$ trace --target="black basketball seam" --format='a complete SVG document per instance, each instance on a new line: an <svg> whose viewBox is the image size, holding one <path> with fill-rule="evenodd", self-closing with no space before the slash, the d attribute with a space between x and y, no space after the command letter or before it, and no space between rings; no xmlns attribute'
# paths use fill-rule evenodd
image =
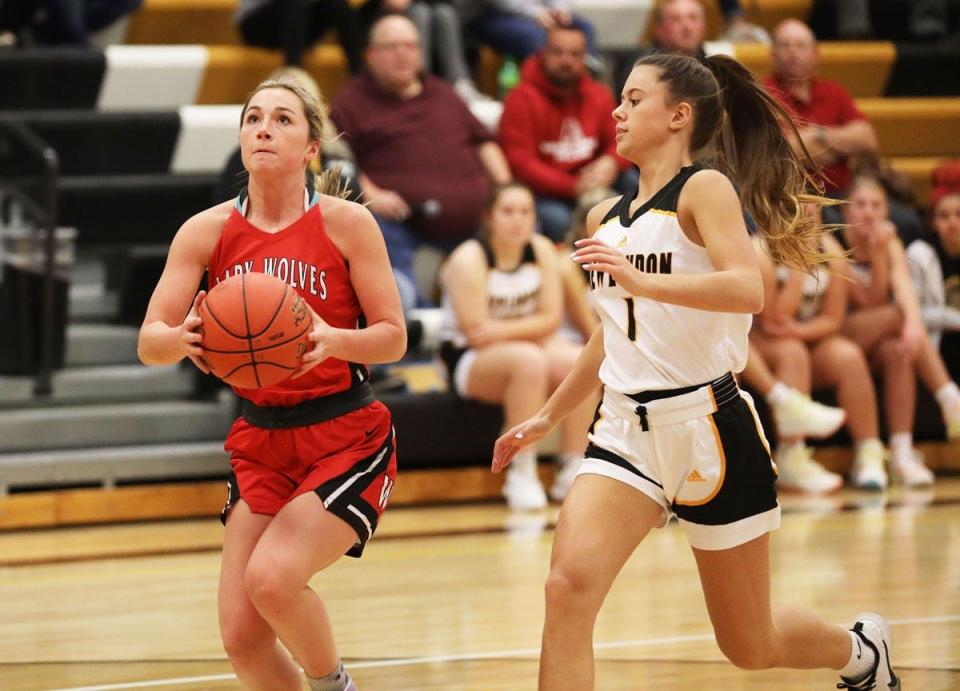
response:
<svg viewBox="0 0 960 691"><path fill-rule="evenodd" d="M246 338L243 335L232 332L217 316L210 307L209 301L205 298L201 306L206 306L208 312L215 322L229 335L235 338L240 339Z"/></svg>
<svg viewBox="0 0 960 691"><path fill-rule="evenodd" d="M294 371L297 367L292 367L269 361L260 361L258 362L249 362L239 365L229 372L225 374L221 378L225 379L231 376L238 371L246 367L254 366L254 364L261 365L270 365L281 369ZM247 387L239 387L242 388L249 388Z"/></svg>
<svg viewBox="0 0 960 691"><path fill-rule="evenodd" d="M267 331L273 323L279 314L285 301L286 295L289 290L288 286L284 285L284 289L279 302L275 311L263 330L255 334L251 334L251 337L258 337ZM249 325L248 330L249 332Z"/></svg>
<svg viewBox="0 0 960 691"><path fill-rule="evenodd" d="M204 348L205 351L214 353L227 354L240 354L250 352L259 352L287 344L301 337L309 332L309 327L289 339L284 341L257 348L236 350L221 350L208 348Z"/></svg>
<svg viewBox="0 0 960 691"><path fill-rule="evenodd" d="M245 288L245 280L246 274L241 274L241 293L244 317L247 334L246 340L248 341L250 362L253 368L254 377L258 388L262 387L258 372L252 344L252 337L250 334L250 324L246 301Z"/></svg>

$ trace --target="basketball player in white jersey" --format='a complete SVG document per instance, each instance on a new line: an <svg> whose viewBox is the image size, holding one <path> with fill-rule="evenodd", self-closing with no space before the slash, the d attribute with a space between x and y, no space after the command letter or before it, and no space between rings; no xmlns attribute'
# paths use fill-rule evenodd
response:
<svg viewBox="0 0 960 691"><path fill-rule="evenodd" d="M890 629L879 615L861 614L849 632L796 608L770 606L769 533L779 526L780 510L774 489L775 469L749 397L739 391L731 373L744 368L751 316L763 307L763 288L758 262L743 222L743 206L753 215L775 259L801 269L823 259L818 252L821 226L799 210L809 179L782 132L780 123L790 121L740 64L721 55L699 60L679 55L655 55L640 59L629 76L616 111L618 152L638 165L641 173L637 193L601 203L587 217L591 238L579 242L572 259L588 267L601 322L571 373L536 415L508 431L495 445L493 471L500 472L524 445L537 441L601 382L605 388L582 466L561 510L546 589L546 613L540 665L540 691L583 691L594 687L592 636L595 619L616 574L647 533L675 514L693 549L718 647L739 668L831 668L841 671L840 688L898 690L901 686L890 665ZM692 156L715 142L716 171L699 167ZM733 183L745 194L741 203Z"/></svg>

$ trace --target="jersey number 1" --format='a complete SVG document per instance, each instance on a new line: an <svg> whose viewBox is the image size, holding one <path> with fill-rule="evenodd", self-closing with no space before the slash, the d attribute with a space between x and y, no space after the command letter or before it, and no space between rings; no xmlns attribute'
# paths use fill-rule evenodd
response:
<svg viewBox="0 0 960 691"><path fill-rule="evenodd" d="M634 298L625 298L627 309L627 324L626 333L627 337L631 342L636 341L637 335L636 321L634 311Z"/></svg>

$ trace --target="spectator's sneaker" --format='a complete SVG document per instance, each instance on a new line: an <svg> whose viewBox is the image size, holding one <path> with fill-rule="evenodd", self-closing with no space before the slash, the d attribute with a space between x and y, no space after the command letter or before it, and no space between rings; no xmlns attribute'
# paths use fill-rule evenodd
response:
<svg viewBox="0 0 960 691"><path fill-rule="evenodd" d="M782 489L793 490L810 494L826 494L837 490L843 485L843 477L827 470L812 457L812 449L801 443L780 446L776 453L775 459L778 470L777 486Z"/></svg>
<svg viewBox="0 0 960 691"><path fill-rule="evenodd" d="M861 444L857 450L850 476L850 481L854 486L862 489L879 490L885 489L888 484L888 477L885 467L885 451L883 445L878 440L872 440Z"/></svg>
<svg viewBox="0 0 960 691"><path fill-rule="evenodd" d="M784 401L773 408L773 414L779 438L802 437L825 438L837 431L847 419L844 409L827 406L816 402L796 389L791 389Z"/></svg>
<svg viewBox="0 0 960 691"><path fill-rule="evenodd" d="M554 481L549 491L550 498L558 502L562 502L569 491L574 481L583 458L573 457L562 458L558 463Z"/></svg>
<svg viewBox="0 0 960 691"><path fill-rule="evenodd" d="M924 487L931 486L934 482L934 473L924 465L922 453L913 448L909 456L891 459L890 467L894 478L907 487Z"/></svg>
<svg viewBox="0 0 960 691"><path fill-rule="evenodd" d="M876 661L874 667L863 679L853 680L841 677L841 683L837 684L837 689L849 689L885 691L901 691L901 684L890 663L890 655L892 644L892 635L888 624L881 616L870 613L859 614L852 630L862 645L874 652Z"/></svg>
<svg viewBox="0 0 960 691"><path fill-rule="evenodd" d="M543 509L547 504L547 498L542 485L537 474L535 457L531 455L524 455L524 457L517 458L508 466L502 492L510 509L521 511Z"/></svg>

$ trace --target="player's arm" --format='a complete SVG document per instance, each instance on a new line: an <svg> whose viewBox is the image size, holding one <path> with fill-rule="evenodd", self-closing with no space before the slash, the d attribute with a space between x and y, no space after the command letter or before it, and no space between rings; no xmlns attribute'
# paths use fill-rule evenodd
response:
<svg viewBox="0 0 960 691"><path fill-rule="evenodd" d="M846 315L848 300L848 283L839 275L835 274L831 279L824 294L820 312L808 320L798 323L796 327L797 336L805 341L813 342L838 333L842 326ZM835 262L831 267L831 271L840 270Z"/></svg>
<svg viewBox="0 0 960 691"><path fill-rule="evenodd" d="M367 364L394 362L402 358L407 349L407 331L396 283L380 228L370 212L362 205L336 199L325 211L328 231L350 267L350 280L367 323L364 329L336 329L324 323L319 334L316 327L311 335L315 348L303 356L304 364L316 363L328 357ZM314 327L319 317L314 313Z"/></svg>
<svg viewBox="0 0 960 691"><path fill-rule="evenodd" d="M563 297L563 306L565 313L585 341L589 338L598 324L599 320L588 300L587 289L580 267L570 260L567 249L557 250L557 260L561 281Z"/></svg>
<svg viewBox="0 0 960 691"><path fill-rule="evenodd" d="M395 362L405 354L407 342L405 323L398 292L381 231L371 213L362 205L335 199L324 211L329 234L348 262L350 279L366 321L366 327L362 329L339 329L326 324L316 313L312 314L314 326L309 336L315 347L303 357L304 366L297 374L301 374L328 357L367 364Z"/></svg>
<svg viewBox="0 0 960 691"><path fill-rule="evenodd" d="M718 171L705 170L693 174L681 193L678 208L678 216L681 226L691 239L700 242L705 248L716 270L710 273L685 275L644 273L635 268L621 252L593 238L578 241L574 258L591 269L608 273L627 291L636 296L707 311L748 313L759 313L763 306L763 285L755 254L745 226L741 204L731 182Z"/></svg>
<svg viewBox="0 0 960 691"><path fill-rule="evenodd" d="M201 321L196 311L205 294L197 291L209 258L218 239L227 213L232 202L227 202L190 218L180 229L172 241L164 269L151 297L138 338L138 356L143 363L149 365L165 365L175 363L188 356L204 371L208 370L200 359L202 355L200 329Z"/></svg>

